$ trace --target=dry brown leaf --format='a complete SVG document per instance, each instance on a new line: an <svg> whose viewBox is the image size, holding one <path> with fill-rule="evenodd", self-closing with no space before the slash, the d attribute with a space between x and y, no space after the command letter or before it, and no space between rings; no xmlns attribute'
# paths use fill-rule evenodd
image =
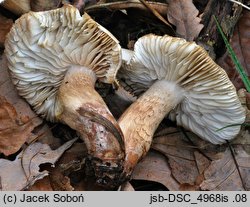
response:
<svg viewBox="0 0 250 207"><path fill-rule="evenodd" d="M194 5L192 1L193 0L171 0L169 4L168 11L167 15L168 17L169 22L176 26L176 32L178 36L184 38L189 41L193 41L199 34L203 27L203 26L204 25L200 24L201 18L197 17L197 16L199 12Z"/></svg>
<svg viewBox="0 0 250 207"><path fill-rule="evenodd" d="M42 120L35 114L27 103L18 95L16 90L13 85L9 75L6 60L7 59L0 55L0 96L5 98L1 98L0 113L0 151L6 155L14 153L20 149L21 145L32 137L31 131L38 125L42 123Z"/></svg>
<svg viewBox="0 0 250 207"><path fill-rule="evenodd" d="M158 182L162 184L167 188L170 190L177 190L179 189L179 185L177 181L175 180L171 174L171 169L170 169L166 159L164 156L156 152L150 151L144 159L140 162L138 164L134 170L133 174L132 175L132 179L143 180L153 181Z"/></svg>
<svg viewBox="0 0 250 207"><path fill-rule="evenodd" d="M13 24L13 20L9 19L5 17L0 14L0 48L4 48L4 44L5 38L7 34L10 30Z"/></svg>
<svg viewBox="0 0 250 207"><path fill-rule="evenodd" d="M31 10L34 11L38 12L39 11L45 11L55 9L60 7L61 5L62 0L31 0L30 3Z"/></svg>
<svg viewBox="0 0 250 207"><path fill-rule="evenodd" d="M34 184L34 182L48 175L48 170L40 171L39 165L46 163L50 163L53 165L60 157L64 152L66 150L74 143L76 139L74 139L69 141L57 149L53 150L46 144L41 144L43 143L36 142L27 147L27 149L23 151L18 155L14 161L10 161L5 159L0 159L0 169L5 169L0 171L1 189L5 191L8 190L21 190L26 188Z"/></svg>
<svg viewBox="0 0 250 207"><path fill-rule="evenodd" d="M193 144L184 141L182 134L172 131L172 133L155 138L153 144L152 148L161 152L168 158L169 165L171 169L172 176L178 181L180 185L179 190L244 190L240 175L237 169L229 147L226 145L221 145L221 146L203 143L199 138L191 133L187 133L189 137L193 142ZM235 156L242 176L244 184L249 191L250 187L250 155L248 155L244 149L246 146L238 143L246 143L246 139L249 139L249 133L247 133L246 138L242 130L237 139L232 142L232 146L236 152Z"/></svg>
<svg viewBox="0 0 250 207"><path fill-rule="evenodd" d="M212 161L211 165L207 168L204 175L205 179L201 184L201 188L204 190L250 190L250 157L243 149L240 145L234 148L235 153L235 157L237 162L243 179L244 185L247 189L244 189L239 173L237 170L236 166L231 153L228 148L224 153L220 153L220 159Z"/></svg>
<svg viewBox="0 0 250 207"><path fill-rule="evenodd" d="M200 185L204 180L204 173L210 165L212 160L218 159L218 152L225 151L226 147L225 145L220 146L211 144L201 139L197 136L191 132L179 131L175 128L171 127L167 127L157 133L153 141L152 148L160 152L165 155L168 161L172 175L179 184L179 190L200 190Z"/></svg>
<svg viewBox="0 0 250 207"><path fill-rule="evenodd" d="M84 9L86 3L91 3L96 4L96 1L94 0L90 1L90 0L89 1L83 0L73 0L71 4L74 6L80 11Z"/></svg>
<svg viewBox="0 0 250 207"><path fill-rule="evenodd" d="M83 165L84 158L85 158L87 154L87 150L85 145L83 144L85 143L75 143L71 148L64 153L57 164L57 166L51 170L50 176L49 176L51 181L51 185L53 189L58 191L65 190L70 191L74 190L75 186L74 187L74 182L71 182L69 176L73 173L79 171L80 171ZM86 187L84 188L79 188L76 190L87 190ZM82 171L80 172L82 180L84 177L83 173Z"/></svg>
<svg viewBox="0 0 250 207"><path fill-rule="evenodd" d="M250 40L250 12L246 10L243 10L242 15L235 27L233 35L230 41L230 43L239 61L245 70L248 76L250 75L250 52L249 48ZM238 73L228 52L227 52L217 61L220 66L225 69L230 79L233 83L235 85L236 89L239 89L244 87L244 85Z"/></svg>
<svg viewBox="0 0 250 207"><path fill-rule="evenodd" d="M198 151L194 151L194 155L195 159L199 174L203 174L206 169L207 169L211 162L210 160L199 152Z"/></svg>
<svg viewBox="0 0 250 207"><path fill-rule="evenodd" d="M134 187L131 185L129 181L125 182L127 183L122 184L120 191L135 191Z"/></svg>
<svg viewBox="0 0 250 207"><path fill-rule="evenodd" d="M28 191L53 191L53 190L51 186L50 181L48 176L44 177L43 179L39 180L38 180L30 187L29 187Z"/></svg>
<svg viewBox="0 0 250 207"><path fill-rule="evenodd" d="M152 148L159 151L165 155L168 159L169 164L171 169L172 176L181 184L186 184L195 185L197 177L200 175L199 171L196 164L196 160L194 154L194 150L195 152L194 146L191 145L184 141L182 138L183 135L180 133L174 133L166 136L161 136L154 139Z"/></svg>
<svg viewBox="0 0 250 207"><path fill-rule="evenodd" d="M237 170L236 166L231 153L229 149L225 150L227 151L220 153L220 159L212 161L211 165L206 169L204 175L205 179L200 185L202 190L212 190L219 191L221 190L232 191L244 190L244 188L238 171ZM235 156L237 162L243 179L244 185L246 188L245 190L250 190L250 156L243 150L242 146L235 146L234 149L236 151Z"/></svg>
<svg viewBox="0 0 250 207"><path fill-rule="evenodd" d="M0 95L0 153L4 153L7 156L14 153L18 151L21 147L32 135L32 130L37 126L41 124L42 122L41 120L37 118L31 119L24 123L23 122L17 115L15 108L2 97Z"/></svg>
<svg viewBox="0 0 250 207"><path fill-rule="evenodd" d="M238 172L228 144L220 145L214 145L203 140L190 132L179 132L176 128L168 127L156 133L151 148L160 152L165 155L169 164L171 176L175 178L179 186L179 190L244 190L241 178L243 178L245 189L250 190L250 155L247 153L249 148L249 131L242 130L236 138L230 143L235 153L236 161L241 173Z"/></svg>
<svg viewBox="0 0 250 207"><path fill-rule="evenodd" d="M54 191L73 191L74 189L71 184L70 182L70 178L66 176L65 176L61 173L59 171L55 171L50 177L51 186Z"/></svg>
<svg viewBox="0 0 250 207"><path fill-rule="evenodd" d="M105 8L109 10L119 10L134 9L137 11L144 11L148 15L152 12L149 12L149 9L138 0L125 0L127 1L121 0L115 0L117 1L112 0L108 0L98 1L96 4L95 0L85 1L86 5L85 10L88 14L89 13L93 11L97 11L99 9ZM153 1L148 0L150 1L146 1L149 6L153 9L157 11L160 15L165 16L166 16L168 8L168 5L164 2L162 3L158 1ZM79 10L79 6L75 3L72 4L77 7ZM82 2L82 0L73 0L77 2Z"/></svg>
<svg viewBox="0 0 250 207"><path fill-rule="evenodd" d="M55 168L51 169L49 177L50 177L51 185L54 191L55 190L59 190L59 191L63 190L72 191L72 190L79 191L96 191L105 190L105 188L97 185L94 178L89 177L85 176L85 159L87 155L87 151L86 147L84 143L74 143L74 145L62 155Z"/></svg>

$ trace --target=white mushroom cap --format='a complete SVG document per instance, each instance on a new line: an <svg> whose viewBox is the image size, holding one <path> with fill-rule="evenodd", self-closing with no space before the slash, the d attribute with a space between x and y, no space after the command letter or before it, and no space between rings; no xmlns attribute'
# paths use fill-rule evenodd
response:
<svg viewBox="0 0 250 207"><path fill-rule="evenodd" d="M145 91L157 80L164 80L177 83L184 91L184 98L181 103L170 112L170 118L185 128L190 130L202 138L215 144L220 144L235 137L239 132L241 126L232 126L219 130L226 126L234 124L242 124L245 119L245 111L238 98L235 88L229 79L225 71L214 62L209 56L204 49L192 42L188 42L180 38L171 37L167 35L161 37L150 34L139 39L135 44L134 55L129 61L127 56L122 68L118 74L119 79L123 80L129 87L125 88L138 95Z"/></svg>
<svg viewBox="0 0 250 207"><path fill-rule="evenodd" d="M120 67L121 61L121 49L115 37L104 28L91 19L89 15L84 13L82 17L77 9L70 5L66 5L61 8L43 12L30 12L22 16L16 21L6 39L5 46L5 51L8 61L8 66L11 72L13 81L20 95L25 98L38 114L40 114L48 120L54 121L56 112L58 110L57 97L57 91L68 69L77 65L92 69L95 73L97 78L106 83L112 83L115 79L117 71Z"/></svg>

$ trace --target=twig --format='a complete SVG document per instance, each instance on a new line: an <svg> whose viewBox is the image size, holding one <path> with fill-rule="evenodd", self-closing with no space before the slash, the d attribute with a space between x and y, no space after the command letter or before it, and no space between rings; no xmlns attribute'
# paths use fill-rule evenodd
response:
<svg viewBox="0 0 250 207"><path fill-rule="evenodd" d="M230 143L227 141L228 146L232 155L234 162L240 178L243 186L244 190L246 190L245 184L244 183L243 178L240 171L238 163L235 156L234 151Z"/></svg>
<svg viewBox="0 0 250 207"><path fill-rule="evenodd" d="M157 18L165 24L173 29L171 25L164 19L160 13L153 8L144 0L139 0L142 4L150 10Z"/></svg>
<svg viewBox="0 0 250 207"><path fill-rule="evenodd" d="M237 4L249 10L250 10L250 7L249 7L238 1L234 0L229 0L229 1Z"/></svg>
<svg viewBox="0 0 250 207"><path fill-rule="evenodd" d="M86 12L89 12L94 11L100 9L105 9L103 8L110 10L119 10L133 8L145 10L149 10L138 0L130 0L122 1L118 0L118 1L106 3L104 3L100 1L96 4L92 5L88 5L84 8ZM149 5L155 10L162 15L165 15L167 12L168 6L166 3L154 2L148 2L147 4Z"/></svg>

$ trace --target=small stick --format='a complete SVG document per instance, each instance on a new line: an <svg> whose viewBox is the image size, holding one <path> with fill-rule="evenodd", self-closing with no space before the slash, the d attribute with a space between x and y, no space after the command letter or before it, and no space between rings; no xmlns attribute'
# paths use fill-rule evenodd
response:
<svg viewBox="0 0 250 207"><path fill-rule="evenodd" d="M172 28L172 27L163 17L160 13L153 8L144 0L140 0L140 2L152 12L157 18L168 26Z"/></svg>
<svg viewBox="0 0 250 207"><path fill-rule="evenodd" d="M234 0L229 0L229 1L237 4L249 10L250 10L250 7L249 7L238 1Z"/></svg>
<svg viewBox="0 0 250 207"><path fill-rule="evenodd" d="M234 151L230 143L230 142L227 141L228 146L230 150L233 160L239 175L240 179L242 183L242 185L244 189L245 191L246 189L246 187L241 173L239 167L238 163L236 159Z"/></svg>

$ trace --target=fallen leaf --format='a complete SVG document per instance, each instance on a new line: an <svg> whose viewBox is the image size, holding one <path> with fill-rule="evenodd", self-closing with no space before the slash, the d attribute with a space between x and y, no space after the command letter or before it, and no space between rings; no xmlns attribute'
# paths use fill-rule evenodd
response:
<svg viewBox="0 0 250 207"><path fill-rule="evenodd" d="M40 171L39 167L41 164L48 163L54 164L60 157L64 152L67 149L77 140L74 139L67 142L56 150L51 150L49 145L36 142L28 146L24 151L20 152L14 161L10 161L5 159L0 159L0 169L5 169L0 171L1 189L5 191L14 190L21 190L25 189L34 184L34 182L48 175L48 170Z"/></svg>
<svg viewBox="0 0 250 207"><path fill-rule="evenodd" d="M243 67L248 76L250 75L250 52L249 48L250 40L250 12L246 10L243 10L242 15L235 27L233 35L230 41L230 43L240 63ZM232 60L228 52L226 52L222 57L218 59L217 63L223 68L224 68L228 75L230 79L233 83L237 90L241 88L244 88L244 85L239 74L236 69Z"/></svg>
<svg viewBox="0 0 250 207"><path fill-rule="evenodd" d="M73 191L71 190L80 191L101 191L105 190L105 188L96 184L94 177L87 177L85 171L85 159L87 155L87 151L86 147L84 143L79 143L77 142L68 150L63 154L59 161L58 161L56 166L50 170L50 175L49 175L51 183L53 190L62 191L60 190L64 190Z"/></svg>
<svg viewBox="0 0 250 207"><path fill-rule="evenodd" d="M75 143L70 149L66 151L60 159L58 163L57 167L53 168L56 170L57 169L65 175L69 175L73 172L80 170L84 164L84 159L86 158L87 154L87 150L86 145L82 142L80 143Z"/></svg>
<svg viewBox="0 0 250 207"><path fill-rule="evenodd" d="M203 174L206 169L207 169L211 162L210 160L199 152L198 151L194 151L194 155L195 159L199 174Z"/></svg>
<svg viewBox="0 0 250 207"><path fill-rule="evenodd" d="M31 135L32 137L32 131L34 128L42 123L41 119L38 118L30 119L25 123L17 116L17 113L14 107L2 97L0 95L0 153L4 153L7 156L14 153L18 151L24 143L28 140Z"/></svg>
<svg viewBox="0 0 250 207"><path fill-rule="evenodd" d="M123 10L127 10L132 9L140 13L143 11L149 16L151 13L148 8L144 5L138 0L125 0L127 1L121 0L115 0L117 1L111 0L102 0L104 1L88 0L90 1L85 1L86 6L84 8L87 13L90 13L99 9L105 8L108 10L112 11ZM166 16L168 10L168 6L167 1L162 3L158 1L154 1L150 0L152 1L147 1L147 4L153 9L157 11L160 15L165 16ZM73 0L73 2L82 2L82 0ZM80 7L75 3L72 4L77 7L79 9Z"/></svg>
<svg viewBox="0 0 250 207"><path fill-rule="evenodd" d="M0 91L1 100L0 109L0 152L4 153L5 155L9 155L14 153L19 150L23 143L29 140L33 137L36 137L31 132L35 127L42 123L42 119L39 118L32 110L26 101L19 96L11 80L8 70L6 62L6 58L4 56L0 56ZM41 131L38 132L42 133Z"/></svg>
<svg viewBox="0 0 250 207"><path fill-rule="evenodd" d="M212 161L211 165L206 169L204 175L205 179L200 185L202 190L208 190L219 191L224 190L229 191L250 190L250 156L243 150L242 146L234 146L235 153L235 157L239 167L242 178L243 178L244 186L243 186L241 178L237 169L231 153L229 149L222 153L220 153L220 159ZM243 189L245 185L246 189Z"/></svg>
<svg viewBox="0 0 250 207"><path fill-rule="evenodd" d="M170 167L172 176L174 177L179 184L179 190L211 190L215 191L228 190L244 190L244 185L246 190L250 190L250 155L244 150L247 144L249 146L249 133L243 130L241 132L235 140L230 143L235 153L235 158L240 171L240 175L238 171L229 147L227 144L223 145L214 145L209 143L205 144L206 142L200 139L194 134L187 132L185 136L173 130L167 130L171 133L164 135L162 134L154 139L153 142L152 148L160 152L166 156ZM190 141L187 143L187 135Z"/></svg>
<svg viewBox="0 0 250 207"><path fill-rule="evenodd" d="M28 188L28 191L53 191L53 189L52 189L50 181L48 176L45 177L41 179L36 181L33 185Z"/></svg>
<svg viewBox="0 0 250 207"><path fill-rule="evenodd" d="M13 24L13 20L9 19L5 17L0 14L0 48L4 48L4 42L7 34L10 30Z"/></svg>
<svg viewBox="0 0 250 207"><path fill-rule="evenodd" d="M168 11L167 15L168 17L169 22L176 26L176 32L178 36L184 38L189 41L193 41L199 34L203 27L203 26L204 25L200 24L201 18L197 17L197 16L199 12L194 5L192 1L193 0L171 0L169 4Z"/></svg>
<svg viewBox="0 0 250 207"><path fill-rule="evenodd" d="M135 191L134 187L131 185L129 181L128 181L123 184L122 185L120 191Z"/></svg>
<svg viewBox="0 0 250 207"><path fill-rule="evenodd" d="M238 90L237 93L238 96L241 104L245 109L246 111L246 121L249 121L250 119L250 93L248 92L247 91L245 88L242 88Z"/></svg>
<svg viewBox="0 0 250 207"><path fill-rule="evenodd" d="M173 133L175 134L170 134L166 136L161 136L154 139L152 148L162 153L168 158L168 162L171 169L171 173L174 178L181 184L186 184L195 185L196 180L199 175L200 174L196 164L196 160L194 154L194 149L195 147L189 144L182 139L182 137L181 133Z"/></svg>
<svg viewBox="0 0 250 207"><path fill-rule="evenodd" d="M70 178L66 176L65 176L61 173L58 171L53 172L53 175L50 176L51 185L53 190L56 191L72 191L74 190L74 186L73 188L70 182Z"/></svg>
<svg viewBox="0 0 250 207"><path fill-rule="evenodd" d="M64 190L71 191L75 189L75 185L74 187L75 182L70 180L71 174L75 172L77 172L76 173L82 169L84 163L83 161L87 154L87 150L85 144L83 143L74 143L74 145L68 150L64 153L58 162L56 167L52 169L51 169L49 177L50 177L51 185L53 189L54 190L59 191ZM76 181L80 182L83 178L84 180L84 175L82 171L81 170L80 175L81 179ZM86 186L85 188L77 189L78 190L86 190ZM73 175L76 176L76 174Z"/></svg>
<svg viewBox="0 0 250 207"><path fill-rule="evenodd" d="M73 7L74 6L80 11L84 9L86 3L91 3L96 4L96 1L94 0L87 0L89 1L83 0L73 0L72 3Z"/></svg>
<svg viewBox="0 0 250 207"><path fill-rule="evenodd" d="M30 6L32 11L37 11L35 12L41 11L45 11L55 9L60 7L62 2L62 0L51 0L53 1L49 0L33 0L31 1L30 2Z"/></svg>
<svg viewBox="0 0 250 207"><path fill-rule="evenodd" d="M139 180L145 180L158 182L162 184L167 188L170 190L177 190L179 189L179 185L177 181L175 180L171 174L171 170L165 157L162 155L156 152L150 151L144 159L139 162L137 166L136 166L132 175L132 179Z"/></svg>

